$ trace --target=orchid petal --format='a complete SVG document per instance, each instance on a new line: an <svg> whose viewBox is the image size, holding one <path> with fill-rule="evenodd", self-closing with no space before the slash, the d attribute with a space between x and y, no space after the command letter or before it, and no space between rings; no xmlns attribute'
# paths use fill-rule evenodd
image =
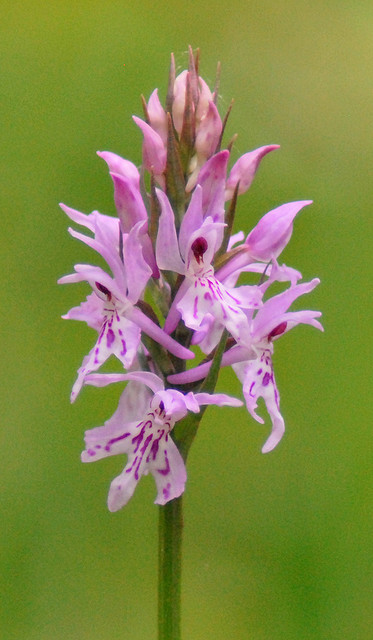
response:
<svg viewBox="0 0 373 640"><path fill-rule="evenodd" d="M180 257L178 242L176 231L174 214L168 199L166 195L161 190L156 189L157 196L159 200L161 207L156 245L156 258L159 269L174 271L181 274L185 273L185 266Z"/></svg>
<svg viewBox="0 0 373 640"><path fill-rule="evenodd" d="M119 255L112 251L107 247L94 239L77 232L74 229L70 228L68 230L71 235L75 238L80 240L89 246L100 254L105 260L111 269L114 276L122 286L125 286L125 281L124 276L123 265L120 260Z"/></svg>
<svg viewBox="0 0 373 640"><path fill-rule="evenodd" d="M164 145L167 145L168 130L167 117L165 112L160 102L158 95L158 91L156 88L152 93L149 99L147 106L147 111L151 127L159 134L162 139Z"/></svg>
<svg viewBox="0 0 373 640"><path fill-rule="evenodd" d="M220 137L222 130L222 124L220 116L214 103L210 100L207 111L203 116L198 127L195 142L195 147L197 151L197 155L201 156L205 159L209 158L215 151L219 142Z"/></svg>
<svg viewBox="0 0 373 640"><path fill-rule="evenodd" d="M145 223L139 222L130 231L126 240L124 254L124 262L127 274L131 276L127 278L128 300L135 304L138 301L148 281L152 274L152 270L146 262L143 256L140 239L140 234L143 233Z"/></svg>
<svg viewBox="0 0 373 640"><path fill-rule="evenodd" d="M185 348L172 338L137 308L133 307L128 311L127 316L135 323L149 336L154 340L158 342L163 346L171 353L182 359L190 359L194 358L194 354L190 350Z"/></svg>
<svg viewBox="0 0 373 640"><path fill-rule="evenodd" d="M188 241L193 232L200 228L203 222L202 209L202 189L198 184L193 193L187 210L182 220L179 233L179 243L181 256L185 259L186 255L186 250Z"/></svg>
<svg viewBox="0 0 373 640"><path fill-rule="evenodd" d="M156 483L157 489L157 496L154 504L164 505L169 501L180 496L184 492L187 475L184 462L173 440L169 435L166 442L164 438L161 442L154 462L150 463L149 467Z"/></svg>
<svg viewBox="0 0 373 640"><path fill-rule="evenodd" d="M242 401L238 399L222 393L211 394L205 393L196 393L195 396L199 404L208 405L227 406L238 407L243 405Z"/></svg>
<svg viewBox="0 0 373 640"><path fill-rule="evenodd" d="M238 195L245 193L251 185L256 173L262 158L270 152L278 149L280 145L267 145L242 155L233 166L226 183L226 190L225 199L230 200L233 196L234 191L238 183L239 183Z"/></svg>
<svg viewBox="0 0 373 640"><path fill-rule="evenodd" d="M297 201L282 205L276 208L264 215L248 236L245 242L251 255L254 259L267 262L274 258L278 257L290 239L293 228L293 221L298 212L305 206L312 204L312 201Z"/></svg>
<svg viewBox="0 0 373 640"><path fill-rule="evenodd" d="M184 69L175 79L173 93L172 115L174 126L179 135L181 134L183 123L185 104L186 83L188 71Z"/></svg>
<svg viewBox="0 0 373 640"><path fill-rule="evenodd" d="M121 175L111 172L110 174L114 184L114 201L122 227L123 232L129 233L131 229L137 222L147 220L147 212L140 193L139 187L134 185L132 181Z"/></svg>
<svg viewBox="0 0 373 640"><path fill-rule="evenodd" d="M152 129L152 127L136 116L133 116L133 120L141 130L144 136L143 147L143 159L145 168L150 172L157 176L163 174L166 167L166 150L162 139L158 133Z"/></svg>
<svg viewBox="0 0 373 640"><path fill-rule="evenodd" d="M115 355L122 363L126 369L130 367L136 357L140 342L141 333L139 327L125 317L121 317L115 312L104 319L98 339L95 345L88 355L84 357L82 364L78 371L78 376L76 381L73 386L71 394L71 402L74 402L83 385L87 375L100 368L105 361L112 355Z"/></svg>
<svg viewBox="0 0 373 640"><path fill-rule="evenodd" d="M254 360L250 360L243 365L234 365L233 368L236 372L238 376L243 382L243 391L247 408L255 420L263 424L264 420L256 414L257 402L259 397L263 397L269 414L272 421L272 430L270 435L263 447L261 452L266 453L272 450L280 442L285 430L285 424L279 408L279 396L274 376L270 352L268 349L263 351L260 357Z"/></svg>
<svg viewBox="0 0 373 640"><path fill-rule="evenodd" d="M136 166L131 162L114 153L105 151L103 152L98 151L97 154L100 157L105 161L108 166L110 173L118 174L123 177L128 181L132 183L135 188L139 188L139 184L140 176L139 172Z"/></svg>
<svg viewBox="0 0 373 640"><path fill-rule="evenodd" d="M223 222L225 213L224 210L224 203L225 181L228 161L230 155L228 150L223 150L213 155L202 167L198 175L197 183L201 185L203 194L202 199L202 209L204 217L211 216L214 221Z"/></svg>
<svg viewBox="0 0 373 640"><path fill-rule="evenodd" d="M285 316L283 315L294 301L300 296L310 292L319 284L320 280L316 278L309 282L292 286L283 292L267 300L257 314L254 320L252 336L256 340L266 336L279 324L279 319L281 316L283 322Z"/></svg>
<svg viewBox="0 0 373 640"><path fill-rule="evenodd" d="M71 308L66 314L61 317L64 319L71 319L81 321L85 321L87 325L99 332L101 330L104 301L97 296L95 292L90 293L85 300L78 306Z"/></svg>

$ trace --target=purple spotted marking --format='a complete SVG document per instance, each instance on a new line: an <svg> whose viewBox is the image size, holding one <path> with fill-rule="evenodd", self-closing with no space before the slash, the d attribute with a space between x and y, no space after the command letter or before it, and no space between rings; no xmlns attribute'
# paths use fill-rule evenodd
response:
<svg viewBox="0 0 373 640"><path fill-rule="evenodd" d="M257 375L260 375L262 372L262 368L261 368L257 371Z"/></svg>
<svg viewBox="0 0 373 640"><path fill-rule="evenodd" d="M144 437L145 430L147 426L150 427L152 426L152 421L149 420L144 423L139 423L143 425L138 435L134 436L132 439L132 443L135 444L136 442L136 448L135 446L134 453L136 453L137 452L142 441Z"/></svg>
<svg viewBox="0 0 373 640"><path fill-rule="evenodd" d="M110 327L107 332L106 339L107 344L107 348L110 349L115 340L115 334L114 332Z"/></svg>
<svg viewBox="0 0 373 640"><path fill-rule="evenodd" d="M214 284L210 279L207 279L208 286L214 299L217 300L219 296L222 300L222 296L223 297L219 289L219 287L215 286L215 282Z"/></svg>
<svg viewBox="0 0 373 640"><path fill-rule="evenodd" d="M196 320L198 317L198 296L195 296L194 305L193 316Z"/></svg>
<svg viewBox="0 0 373 640"><path fill-rule="evenodd" d="M168 458L166 449L164 452L165 458L166 467L163 469L158 469L158 473L159 473L164 476L168 475L170 472L170 467Z"/></svg>
<svg viewBox="0 0 373 640"><path fill-rule="evenodd" d="M109 440L106 445L105 448L106 451L110 451L112 445L128 437L131 434L128 432L123 434L122 435L115 438Z"/></svg>
<svg viewBox="0 0 373 640"><path fill-rule="evenodd" d="M212 302L212 298L210 293L209 292L205 292L204 297L204 299L210 302Z"/></svg>
<svg viewBox="0 0 373 640"><path fill-rule="evenodd" d="M267 386L269 383L271 379L271 376L269 372L266 372L264 376L263 377L262 384L263 386Z"/></svg>
<svg viewBox="0 0 373 640"><path fill-rule="evenodd" d="M256 383L254 382L256 381L253 381L250 386L249 393L252 396L256 395L252 393L254 387Z"/></svg>
<svg viewBox="0 0 373 640"><path fill-rule="evenodd" d="M287 322L285 321L281 323L271 331L268 335L268 340L269 340L284 333L286 329L287 325Z"/></svg>
<svg viewBox="0 0 373 640"><path fill-rule="evenodd" d="M157 432L161 434L160 435L159 438L153 440L149 454L147 458L147 462L149 462L151 458L154 462L158 454L159 448L159 444L164 434L164 430L160 430Z"/></svg>
<svg viewBox="0 0 373 640"><path fill-rule="evenodd" d="M169 498L171 485L169 482L163 489L162 491L163 495L166 500Z"/></svg>
<svg viewBox="0 0 373 640"><path fill-rule="evenodd" d="M98 290L105 294L108 298L110 301L111 296L111 292L105 286L98 282L95 282L96 286L97 286Z"/></svg>
<svg viewBox="0 0 373 640"><path fill-rule="evenodd" d="M277 388L275 386L274 391L275 401L278 408L279 408L279 396Z"/></svg>
<svg viewBox="0 0 373 640"><path fill-rule="evenodd" d="M203 255L206 251L208 247L207 240L203 237L198 237L192 244L191 246L194 256L198 263L199 264L204 261L203 260Z"/></svg>
<svg viewBox="0 0 373 640"><path fill-rule="evenodd" d="M90 449L88 449L87 452L90 457L91 455L91 457L96 455L96 452L94 450Z"/></svg>
<svg viewBox="0 0 373 640"><path fill-rule="evenodd" d="M140 450L140 455L138 463L135 469L135 470L134 476L137 481L139 478L139 469L145 452L153 437L152 434L149 434Z"/></svg>
<svg viewBox="0 0 373 640"><path fill-rule="evenodd" d="M133 468L137 461L138 457L136 456L132 462L132 464L128 467L125 468L125 472L129 474L130 473L131 473Z"/></svg>
<svg viewBox="0 0 373 640"><path fill-rule="evenodd" d="M234 302L238 305L240 304L239 300L235 298L232 294L227 291L226 292L227 296L229 296L233 301Z"/></svg>
<svg viewBox="0 0 373 640"><path fill-rule="evenodd" d="M234 313L237 314L239 313L239 309L236 308L231 306L232 305L227 305L229 310Z"/></svg>
<svg viewBox="0 0 373 640"><path fill-rule="evenodd" d="M122 344L122 349L120 353L121 356L124 356L126 353L127 352L126 343L124 339L121 340Z"/></svg>
<svg viewBox="0 0 373 640"><path fill-rule="evenodd" d="M99 351L99 347L98 345L95 349L94 354L95 354L94 363L95 364L99 364L99 358L98 360ZM100 338L99 339L100 341Z"/></svg>

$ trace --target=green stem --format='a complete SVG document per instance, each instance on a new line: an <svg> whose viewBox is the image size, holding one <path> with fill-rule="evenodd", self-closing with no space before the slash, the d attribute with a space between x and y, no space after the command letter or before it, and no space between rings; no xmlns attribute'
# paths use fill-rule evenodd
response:
<svg viewBox="0 0 373 640"><path fill-rule="evenodd" d="M159 507L159 570L158 593L158 640L181 640L180 622L181 570L181 552L183 521L182 512L182 496L169 502L165 505Z"/></svg>

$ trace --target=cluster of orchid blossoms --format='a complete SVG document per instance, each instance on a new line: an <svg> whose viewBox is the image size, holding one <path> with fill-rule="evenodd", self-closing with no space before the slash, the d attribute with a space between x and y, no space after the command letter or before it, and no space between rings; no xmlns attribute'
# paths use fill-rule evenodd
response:
<svg viewBox="0 0 373 640"><path fill-rule="evenodd" d="M172 57L166 105L163 109L156 89L144 105L145 119L133 118L143 134L142 164L139 170L132 162L110 152L97 153L107 164L114 186L114 199L118 218L94 212L87 215L63 205L62 209L72 221L91 232L88 236L69 228L70 234L96 251L108 263L108 272L96 265L76 264L74 273L60 278L59 283L87 282L92 290L85 301L70 310L64 318L84 321L98 333L97 341L82 363L70 397L73 402L84 385L102 386L126 382L116 412L104 425L87 431L82 461L89 462L120 453L127 453L127 462L122 472L111 484L108 499L109 510L116 511L129 501L141 476L152 473L157 487L156 503L163 504L183 494L186 480L185 457L205 407L210 404L238 407L243 401L214 391L219 367L231 366L241 383L247 410L260 423L265 422L256 412L258 398L263 398L272 423L272 432L261 450L268 453L278 444L285 430L272 365L273 343L300 322L321 329L318 311L289 311L291 304L300 296L313 290L319 282L318 278L299 285L301 273L277 261L291 236L295 215L311 201L300 201L284 204L264 215L246 238L242 231L231 235L238 196L248 191L263 156L279 148L275 145L264 146L243 155L228 169L233 141L225 149L221 148L227 117L222 121L217 109L218 85L212 93L198 73L198 56L190 52L189 68L176 77ZM100 373L99 369L113 354L126 372ZM275 282L285 283L283 292L270 296L270 287ZM237 284L241 275L251 279L251 284Z"/></svg>

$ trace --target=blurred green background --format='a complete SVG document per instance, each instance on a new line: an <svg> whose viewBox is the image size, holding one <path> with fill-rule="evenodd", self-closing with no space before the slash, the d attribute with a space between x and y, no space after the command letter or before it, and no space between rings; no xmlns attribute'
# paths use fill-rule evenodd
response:
<svg viewBox="0 0 373 640"><path fill-rule="evenodd" d="M369 1L272 1L140 2L4 2L0 26L2 143L3 341L1 364L3 370L1 496L1 637L5 640L156 640L157 511L152 477L142 480L130 505L115 515L106 510L107 488L123 462L114 458L92 466L79 463L84 429L98 425L114 412L120 389L86 389L75 405L69 406L70 389L83 356L91 346L94 335L83 323L63 322L59 316L86 295L85 286L56 287L57 277L70 272L74 263L93 260L92 252L67 236L67 221L56 205L60 201L81 210L114 213L111 181L95 150L111 150L140 163L141 135L131 120L131 113L141 115L140 98L158 87L164 99L170 51L174 51L180 69L187 65L186 46L201 47L203 77L213 85L216 61L222 61L221 112L236 98L227 133L239 133L233 157L264 144L279 143L283 149L265 159L250 192L240 199L237 228L250 229L263 213L286 201L312 198L315 203L296 219L294 235L282 259L302 271L306 280L318 275L323 283L307 300L306 308L322 309L325 334L301 326L276 344L275 367L288 432L277 449L264 457L259 451L270 429L251 420L244 409L209 409L190 455L185 506L183 622L184 640L365 640L372 637L372 459L368 352L371 326L368 322L370 253L368 246L372 196L372 138L373 4ZM230 372L224 370L219 387L238 394L241 388Z"/></svg>

